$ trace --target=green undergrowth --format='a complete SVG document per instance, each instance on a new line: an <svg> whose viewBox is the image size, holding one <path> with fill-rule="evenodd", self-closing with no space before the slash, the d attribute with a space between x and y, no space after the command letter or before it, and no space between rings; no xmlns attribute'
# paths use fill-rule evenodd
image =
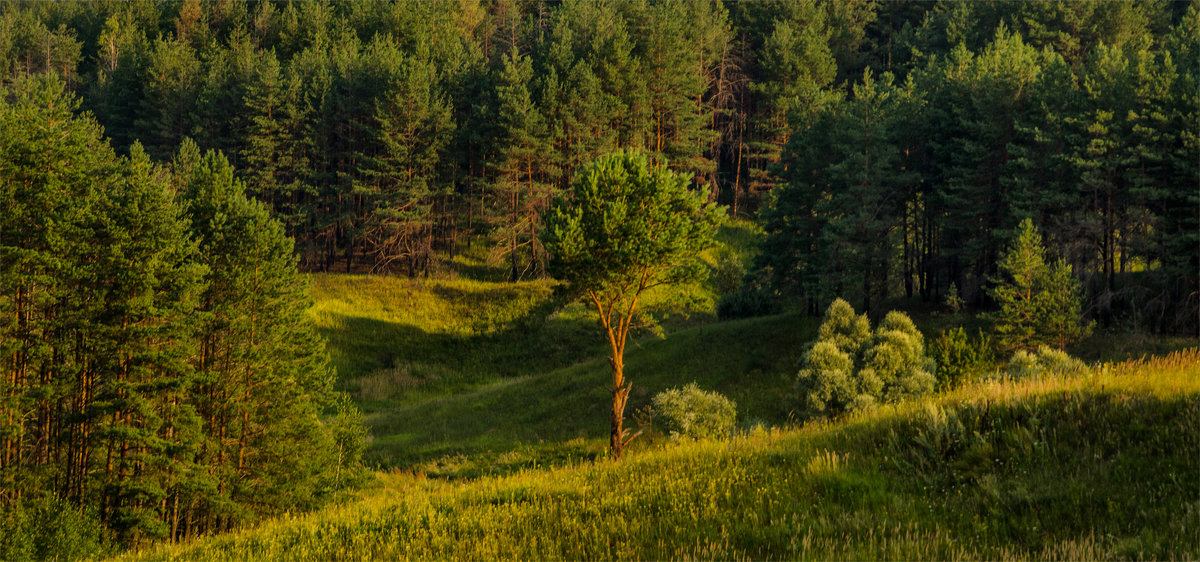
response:
<svg viewBox="0 0 1200 562"><path fill-rule="evenodd" d="M1071 377L977 382L940 397L881 408L845 419L788 430L750 431L725 441L673 442L662 440L619 461L580 461L554 468L529 468L507 475L465 480L436 479L414 472L384 472L359 500L306 515L280 518L253 529L144 553L151 559L943 559L1196 559L1200 546L1200 352L1193 350L1162 359L1098 367Z"/></svg>

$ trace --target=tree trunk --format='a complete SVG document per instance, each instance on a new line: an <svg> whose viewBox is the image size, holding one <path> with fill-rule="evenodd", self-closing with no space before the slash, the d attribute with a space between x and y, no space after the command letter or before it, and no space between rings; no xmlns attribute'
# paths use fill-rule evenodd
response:
<svg viewBox="0 0 1200 562"><path fill-rule="evenodd" d="M614 351L614 355L610 360L613 370L614 385L611 391L613 397L611 415L610 454L613 459L619 459L623 452L625 446L623 425L624 413L631 385L623 382L623 359Z"/></svg>

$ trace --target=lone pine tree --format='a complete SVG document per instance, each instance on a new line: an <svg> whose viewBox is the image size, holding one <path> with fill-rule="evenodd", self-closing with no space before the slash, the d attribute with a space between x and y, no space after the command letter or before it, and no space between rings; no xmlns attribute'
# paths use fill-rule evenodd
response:
<svg viewBox="0 0 1200 562"><path fill-rule="evenodd" d="M617 459L631 439L622 428L626 403L631 386L624 377L624 352L630 330L639 316L638 302L646 291L658 286L678 284L702 278L707 272L697 256L713 243L714 234L723 217L723 209L707 202L705 190L689 190L690 176L670 171L663 163L651 163L645 155L627 150L601 157L584 168L574 181L569 199L558 199L547 213L543 241L551 257L550 274L567 282L577 296L594 307L611 350L612 394L610 454Z"/></svg>
<svg viewBox="0 0 1200 562"><path fill-rule="evenodd" d="M1045 263L1045 252L1040 235L1029 218L1020 223L1017 237L998 264L1002 276L991 279L995 285L989 292L1001 308L993 316L1000 343L1007 348L1035 349L1038 345L1051 345L1061 349L1069 343L1087 336L1091 327L1080 323L1082 294L1079 283L1073 275L1071 266L1061 259L1052 266Z"/></svg>

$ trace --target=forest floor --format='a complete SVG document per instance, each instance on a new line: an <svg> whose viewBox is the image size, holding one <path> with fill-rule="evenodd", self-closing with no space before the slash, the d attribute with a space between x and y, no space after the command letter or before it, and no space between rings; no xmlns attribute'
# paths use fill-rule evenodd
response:
<svg viewBox="0 0 1200 562"><path fill-rule="evenodd" d="M648 298L651 311L687 302L690 313L665 316L660 334L642 333L627 351L626 372L633 385L628 424L656 392L693 382L736 401L740 430L730 441L678 443L650 429L618 464L607 460L608 354L590 311L581 305L556 306L553 281L504 282L480 256L459 255L455 273L423 280L361 275L313 274L314 315L328 343L341 386L363 409L370 437L365 462L376 471L371 483L348 500L311 514L284 517L244 531L145 552L152 558L218 559L317 558L613 559L618 558L922 558L1197 558L1200 543L1200 355L1193 349L1163 359L1120 361L1195 346L1195 340L1099 333L1071 350L1092 365L1085 374L1025 381L984 380L929 398L831 422L796 427L785 404L804 345L815 337L819 319L795 313L718 322L714 302L750 255L756 234L751 226L739 223L721 230L722 246L702 256L714 271L709 281ZM910 313L929 340L947 327L986 328L981 320L906 301L887 303Z"/></svg>

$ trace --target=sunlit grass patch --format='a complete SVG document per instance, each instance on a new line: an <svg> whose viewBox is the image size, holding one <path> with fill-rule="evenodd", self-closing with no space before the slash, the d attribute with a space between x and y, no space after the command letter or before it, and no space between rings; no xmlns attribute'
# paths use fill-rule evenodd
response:
<svg viewBox="0 0 1200 562"><path fill-rule="evenodd" d="M304 516L268 522L258 529L155 550L150 558L559 559L1021 559L1194 558L1200 554L1200 431L1200 353L1193 350L1158 359L1099 366L1084 374L1022 381L996 380L977 383L940 397L888 407L790 430L757 430L719 441L658 442L618 462L581 459L553 467L523 466L504 476L448 481L409 472L384 472L359 501ZM495 461L520 464L536 458L536 451L499 454Z"/></svg>

